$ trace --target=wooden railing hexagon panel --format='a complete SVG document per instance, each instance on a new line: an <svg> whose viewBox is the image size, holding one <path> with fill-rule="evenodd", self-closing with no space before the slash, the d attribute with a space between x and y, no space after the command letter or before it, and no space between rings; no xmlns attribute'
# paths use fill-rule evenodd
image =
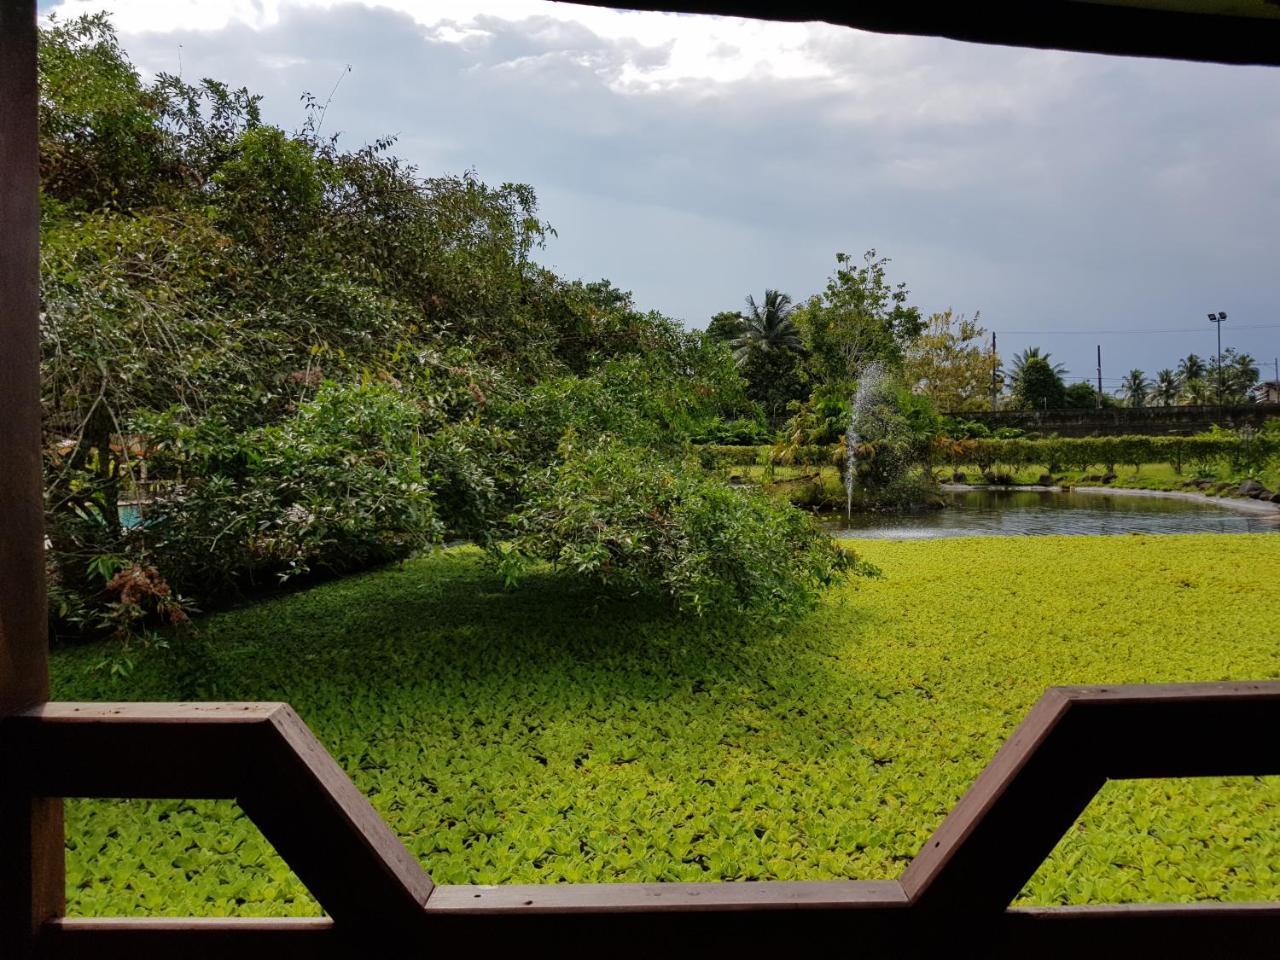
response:
<svg viewBox="0 0 1280 960"><path fill-rule="evenodd" d="M1280 940L1280 904L1146 905L1009 909L1009 904L1107 779L1280 773L1280 683L1231 683L1155 687L1059 688L1047 692L897 881L627 884L433 887L429 877L294 712L285 704L44 704L5 719L2 733L21 787L32 800L67 796L230 797L238 801L333 919L60 919L47 923L38 942L45 956L156 956L179 949L189 958L230 954L346 956L380 943L516 949L539 943L574 949L600 948L621 954L722 949L729 945L754 954L806 944L849 943L880 957L955 951L985 956L1073 956L1099 945L1159 946L1165 956L1261 955Z"/></svg>
<svg viewBox="0 0 1280 960"><path fill-rule="evenodd" d="M366 936L375 931L407 933L421 923L421 911L433 887L427 874L292 709L283 703L48 703L5 719L5 740L18 752L12 769L21 770L32 796L71 797L234 798L331 917Z"/></svg>

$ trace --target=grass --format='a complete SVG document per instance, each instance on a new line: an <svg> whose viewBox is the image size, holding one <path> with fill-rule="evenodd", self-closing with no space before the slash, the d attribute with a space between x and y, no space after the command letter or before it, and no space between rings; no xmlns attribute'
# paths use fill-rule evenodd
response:
<svg viewBox="0 0 1280 960"><path fill-rule="evenodd" d="M102 653L91 648L58 650L54 658L54 696L63 699L288 699L438 882L895 878L1044 689L1053 684L1259 679L1280 677L1280 536L1200 536L982 539L865 543L861 550L886 576L840 587L804 622L778 632L676 620L657 607L620 600L598 604L548 575L505 593L474 550L453 550L208 618L194 650L150 654L124 683L85 671ZM1280 781L1244 779L1109 784L1023 894L1038 903L1277 898L1280 883ZM68 806L68 895L71 914L306 914L319 908L232 804L206 802L74 801Z"/></svg>

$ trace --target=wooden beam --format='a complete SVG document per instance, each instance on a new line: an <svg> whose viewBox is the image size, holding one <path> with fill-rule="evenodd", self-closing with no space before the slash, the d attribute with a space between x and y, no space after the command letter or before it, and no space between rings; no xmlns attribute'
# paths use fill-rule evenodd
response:
<svg viewBox="0 0 1280 960"><path fill-rule="evenodd" d="M391 941L420 930L423 906L432 891L431 879L288 704L276 703L47 703L4 719L5 736L12 739L30 788L38 795L60 796L187 798L234 798L343 931L369 941Z"/></svg>
<svg viewBox="0 0 1280 960"><path fill-rule="evenodd" d="M1218 904L1010 910L1006 907L1106 778L1280 773L1280 748L1271 735L1280 720L1280 682L1053 689L1043 697L898 881L461 886L436 887L292 710L285 704L43 704L4 719L3 735L29 788L52 795L235 796L335 921L114 920L48 922L39 939L47 956L161 956L180 949L194 956L267 956L283 949L323 956L353 955L409 943L484 953L527 951L531 944L554 944L557 950L599 949L625 955L734 949L748 954L855 942L868 955L903 957L971 951L994 957L1077 956L1086 949L1156 947L1162 956L1263 955L1280 937L1280 904Z"/></svg>
<svg viewBox="0 0 1280 960"><path fill-rule="evenodd" d="M901 882L914 905L926 909L994 916L1013 900L1107 779L1280 774L1280 743L1274 735L1280 720L1280 682L1062 688L1052 689L1039 701L905 871Z"/></svg>
<svg viewBox="0 0 1280 960"><path fill-rule="evenodd" d="M1280 65L1280 19L1112 5L1071 0L985 0L979 3L959 3L952 0L620 0L567 0L579 4L605 7L722 15L781 21L821 21L880 33L932 36L972 42L1095 53L1259 65Z"/></svg>
<svg viewBox="0 0 1280 960"><path fill-rule="evenodd" d="M41 412L39 370L39 232L36 0L4 0L0 5L0 718L48 698L47 614L44 573L43 494L41 470ZM0 942L22 956L31 950L33 929L62 912L64 901L63 825L61 800L31 796L7 743L0 741Z"/></svg>
<svg viewBox="0 0 1280 960"><path fill-rule="evenodd" d="M358 945L342 940L332 921L326 918L118 918L62 919L47 923L40 938L38 956L43 960L74 960L90 956L98 960L140 960L151 957L185 960L212 960L295 957L322 960L358 955Z"/></svg>

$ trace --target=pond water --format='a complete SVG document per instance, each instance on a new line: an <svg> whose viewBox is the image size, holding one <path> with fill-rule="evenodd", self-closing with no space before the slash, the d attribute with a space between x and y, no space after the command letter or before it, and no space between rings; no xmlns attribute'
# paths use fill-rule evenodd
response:
<svg viewBox="0 0 1280 960"><path fill-rule="evenodd" d="M1117 493L1021 489L944 491L947 508L900 514L855 514L850 522L842 515L823 515L824 522L836 538L891 539L924 539L965 536L1071 535L1127 534L1280 532L1280 508L1271 513L1240 512L1206 499L1190 499Z"/></svg>

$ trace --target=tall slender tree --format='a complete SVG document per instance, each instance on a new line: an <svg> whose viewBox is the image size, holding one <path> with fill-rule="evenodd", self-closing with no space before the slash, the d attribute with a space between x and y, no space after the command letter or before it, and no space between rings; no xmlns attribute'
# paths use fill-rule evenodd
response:
<svg viewBox="0 0 1280 960"><path fill-rule="evenodd" d="M1152 399L1160 406L1172 406L1177 404L1181 390L1177 374L1172 370L1167 368L1161 370L1157 373L1156 378L1151 394Z"/></svg>

